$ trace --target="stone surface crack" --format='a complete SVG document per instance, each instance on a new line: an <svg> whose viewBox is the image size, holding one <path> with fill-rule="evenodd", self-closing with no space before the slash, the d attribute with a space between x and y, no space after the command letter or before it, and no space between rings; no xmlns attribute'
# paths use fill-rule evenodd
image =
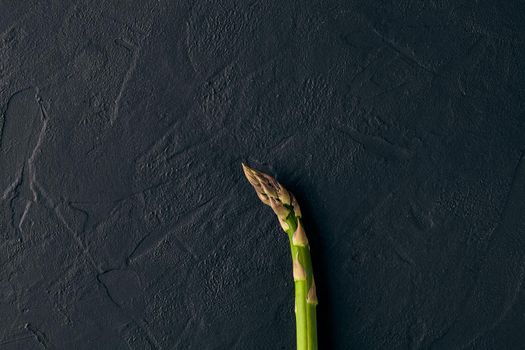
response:
<svg viewBox="0 0 525 350"><path fill-rule="evenodd" d="M435 77L440 75L437 72L428 67L417 59L416 57L405 53L401 48L399 48L397 44L377 30L376 28L372 28L373 33L374 33L389 47L394 51L414 65L429 73Z"/></svg>
<svg viewBox="0 0 525 350"><path fill-rule="evenodd" d="M412 156L410 150L393 144L381 137L377 136L371 136L363 134L353 129L347 128L343 129L339 128L335 128L336 131L340 132L349 136L356 142L360 144L370 151L386 158L392 158L398 160L409 160Z"/></svg>
<svg viewBox="0 0 525 350"><path fill-rule="evenodd" d="M25 327L36 339L39 344L45 349L50 349L49 344L50 346L50 343L45 333L35 327L29 323L28 322L25 326Z"/></svg>
<svg viewBox="0 0 525 350"><path fill-rule="evenodd" d="M126 89L128 83L132 77L137 65L138 60L140 52L140 47L136 47L133 51L131 61L129 66L125 74L114 102L114 107L112 115L110 119L110 123L113 124L118 118L121 100ZM128 51L129 49L127 46L121 45L119 46L124 46Z"/></svg>
<svg viewBox="0 0 525 350"><path fill-rule="evenodd" d="M32 200L27 201L25 208L18 224L18 228L22 231L22 227L28 213L32 204L38 202L38 196L36 186L36 177L35 162L37 158L39 152L42 146L47 128L48 120L47 112L46 111L41 100L37 94L37 101L40 107L41 111L41 115L42 125L40 130L38 134L37 141L27 161L28 176L29 182L29 187L32 194ZM38 95L38 89L37 92Z"/></svg>
<svg viewBox="0 0 525 350"><path fill-rule="evenodd" d="M137 319L121 306L113 297L109 289L106 284L102 281L101 277L108 272L114 271L117 269L111 269L97 274L96 279L99 285L101 286L111 303L115 305L120 312L134 322L145 334L148 342L154 349L159 350L162 348L157 340L146 325L141 320Z"/></svg>

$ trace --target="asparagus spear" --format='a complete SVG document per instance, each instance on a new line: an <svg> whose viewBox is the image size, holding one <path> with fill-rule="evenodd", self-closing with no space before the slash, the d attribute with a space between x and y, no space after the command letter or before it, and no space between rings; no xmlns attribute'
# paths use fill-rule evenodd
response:
<svg viewBox="0 0 525 350"><path fill-rule="evenodd" d="M296 334L297 340L297 350L317 350L316 304L318 304L308 241L303 227L301 210L294 196L272 177L266 174L251 168L245 164L241 164L246 177L255 190L257 195L262 202L272 208L277 217L282 228L287 234L289 238L291 251L295 294Z"/></svg>

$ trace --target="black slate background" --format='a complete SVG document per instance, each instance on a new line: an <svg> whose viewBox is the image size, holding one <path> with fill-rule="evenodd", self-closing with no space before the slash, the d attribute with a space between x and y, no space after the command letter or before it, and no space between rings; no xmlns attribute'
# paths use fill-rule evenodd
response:
<svg viewBox="0 0 525 350"><path fill-rule="evenodd" d="M2 1L0 8L0 349L294 349L294 331L291 269L287 241L269 208L262 206L241 174L241 160L275 175L298 196L305 214L318 283L320 349L523 349L525 341L525 77L525 3L521 1L307 1Z"/></svg>

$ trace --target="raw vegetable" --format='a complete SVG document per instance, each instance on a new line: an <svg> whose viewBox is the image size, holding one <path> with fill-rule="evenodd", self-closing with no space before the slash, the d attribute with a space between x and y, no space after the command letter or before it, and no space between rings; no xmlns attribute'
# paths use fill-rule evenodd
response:
<svg viewBox="0 0 525 350"><path fill-rule="evenodd" d="M317 303L316 288L313 273L309 244L303 226L301 210L294 196L272 177L242 163L243 170L246 177L255 190L258 197L265 204L271 207L276 215L283 230L287 233L290 243L292 261L295 297L296 333L297 339L297 350L317 350L317 332L316 309Z"/></svg>

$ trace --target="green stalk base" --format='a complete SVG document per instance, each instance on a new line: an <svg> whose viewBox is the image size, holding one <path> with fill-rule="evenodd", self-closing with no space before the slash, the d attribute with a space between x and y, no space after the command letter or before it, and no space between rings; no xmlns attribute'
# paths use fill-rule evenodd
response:
<svg viewBox="0 0 525 350"><path fill-rule="evenodd" d="M297 280L294 275L295 297L296 332L297 340L297 350L318 350L317 331L317 321L316 310L317 300L308 302L308 294L314 283L312 263L308 242L304 245L295 245L293 239L293 234L297 228L300 218L296 218L292 211L286 221L288 228L286 231L289 236L292 260L297 259L300 265L304 270L304 279Z"/></svg>

